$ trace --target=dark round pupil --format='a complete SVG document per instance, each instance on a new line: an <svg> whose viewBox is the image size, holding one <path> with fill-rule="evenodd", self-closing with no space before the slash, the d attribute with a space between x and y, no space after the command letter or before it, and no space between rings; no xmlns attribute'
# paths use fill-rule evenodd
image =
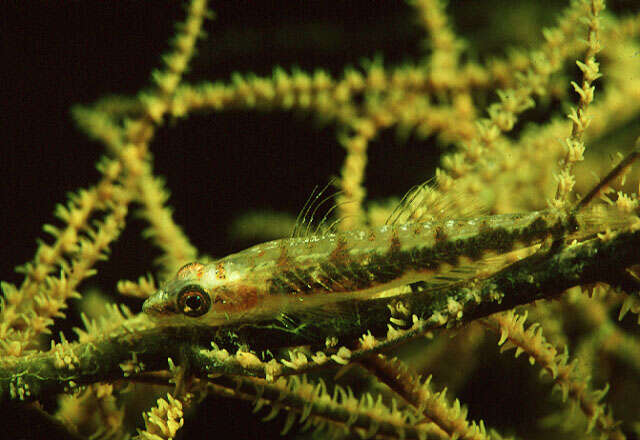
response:
<svg viewBox="0 0 640 440"><path fill-rule="evenodd" d="M188 296L185 301L186 306L192 310L197 311L202 305L202 300L199 294L195 293Z"/></svg>

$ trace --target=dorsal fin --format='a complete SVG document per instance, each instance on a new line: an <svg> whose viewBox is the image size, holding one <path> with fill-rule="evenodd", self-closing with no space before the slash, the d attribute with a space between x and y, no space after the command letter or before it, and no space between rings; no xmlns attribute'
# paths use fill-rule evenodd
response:
<svg viewBox="0 0 640 440"><path fill-rule="evenodd" d="M326 195L328 189L335 184L337 178L333 177L321 190L318 186L315 186L297 217L295 224L290 235L291 238L308 236L314 234L330 232L335 226L339 220L334 221L328 224L331 215L339 205L335 203L328 205L326 204L341 194L341 191L336 191L331 194ZM314 222L323 206L327 207L319 223L314 226Z"/></svg>
<svg viewBox="0 0 640 440"><path fill-rule="evenodd" d="M413 187L406 193L386 221L386 225L396 225L408 223L422 223L432 221L440 221L453 218L457 219L478 217L486 214L486 210L479 204L478 198L463 194L439 193L431 184L433 179ZM331 216L341 203L326 204L342 193L342 191L337 191L331 194L326 195L328 189L338 180L334 177L323 187L315 186L298 215L290 236L292 238L308 236L314 234L324 234L334 232L338 223L344 219L341 218L335 219L330 222ZM323 213L321 220L314 226L315 221L319 212Z"/></svg>
<svg viewBox="0 0 640 440"><path fill-rule="evenodd" d="M391 226L408 223L422 223L432 221L440 221L455 218L468 218L477 217L487 214L477 198L462 194L453 194L449 192L442 193L437 191L435 187L431 185L433 178L410 189L403 197L385 223Z"/></svg>

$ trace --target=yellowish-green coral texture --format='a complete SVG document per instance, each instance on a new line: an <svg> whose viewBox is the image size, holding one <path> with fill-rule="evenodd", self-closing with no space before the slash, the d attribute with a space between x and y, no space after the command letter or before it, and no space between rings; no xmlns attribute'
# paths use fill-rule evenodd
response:
<svg viewBox="0 0 640 440"><path fill-rule="evenodd" d="M103 149L93 182L75 189L54 209L31 261L11 261L20 277L2 283L0 318L0 398L10 412L8 427L34 411L40 423L77 438L147 439L278 436L280 432L291 438L495 439L640 438L640 227L638 201L640 165L632 163L640 132L640 11L635 2L455 2L416 0L371 6L403 11L363 27L354 16L321 15L316 24L287 22L225 33L225 5L192 0L177 14L172 36L142 90L132 93L118 89L90 104L77 103L69 109L78 128ZM564 230L509 255L483 255L482 268L432 290L415 285L361 303L358 311L281 317L263 326L250 322L216 328L161 326L141 312L141 303L188 262L212 260L257 243L288 236L297 216L291 207L303 205L315 182L320 188L330 182L321 196L312 195L297 225L298 234L376 230L395 214L402 222L458 219L493 216L536 211L588 215L590 234ZM254 73L229 60L259 58L279 44L301 57L298 62L268 61ZM365 45L369 53L338 61L327 53L350 53L350 43ZM416 197L399 201L411 187L427 181ZM612 169L614 173L596 193L581 201ZM269 6L288 14L286 2ZM125 246L132 239L144 245Z"/></svg>

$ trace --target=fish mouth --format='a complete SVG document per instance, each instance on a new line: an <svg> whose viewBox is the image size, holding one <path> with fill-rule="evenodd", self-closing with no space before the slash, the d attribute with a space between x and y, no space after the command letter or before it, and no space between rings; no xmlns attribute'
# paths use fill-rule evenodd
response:
<svg viewBox="0 0 640 440"><path fill-rule="evenodd" d="M142 311L147 314L153 316L159 316L172 314L176 313L175 307L171 301L169 301L168 295L166 291L160 290L153 294L153 295L146 299L142 306Z"/></svg>

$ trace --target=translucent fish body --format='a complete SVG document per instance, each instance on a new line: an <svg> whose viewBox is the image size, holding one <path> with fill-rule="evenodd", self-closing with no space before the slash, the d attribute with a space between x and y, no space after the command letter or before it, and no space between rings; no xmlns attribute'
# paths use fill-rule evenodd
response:
<svg viewBox="0 0 640 440"><path fill-rule="evenodd" d="M429 285L456 282L494 272L507 264L509 259L499 257L520 249L528 248L549 239L584 237L602 230L604 223L610 222L611 215L575 214L549 210L520 214L505 214L467 219L384 226L376 229L314 235L266 242L208 264L192 263L182 268L176 276L145 302L144 311L165 324L194 324L211 326L276 317L280 314L325 307L329 304L352 299L364 301L392 288L420 282ZM180 302L180 295L190 288L207 296L208 308L200 314ZM193 307L200 307L200 302L195 302Z"/></svg>

